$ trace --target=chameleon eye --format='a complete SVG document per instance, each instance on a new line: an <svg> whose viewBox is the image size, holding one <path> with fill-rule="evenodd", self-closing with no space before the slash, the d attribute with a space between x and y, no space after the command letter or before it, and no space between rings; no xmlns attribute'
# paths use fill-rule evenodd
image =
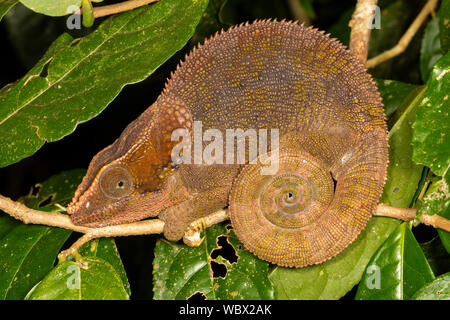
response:
<svg viewBox="0 0 450 320"><path fill-rule="evenodd" d="M119 166L115 166L105 169L101 174L99 180L99 184L102 191L107 197L112 198L118 199L129 195L133 188L133 184L131 176L127 170L123 167Z"/></svg>

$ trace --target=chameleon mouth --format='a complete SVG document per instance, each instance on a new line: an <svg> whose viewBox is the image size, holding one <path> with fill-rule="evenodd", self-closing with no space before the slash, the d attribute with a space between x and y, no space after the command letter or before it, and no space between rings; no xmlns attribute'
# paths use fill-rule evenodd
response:
<svg viewBox="0 0 450 320"><path fill-rule="evenodd" d="M76 203L70 205L66 210L70 215L71 221L76 225L95 228L131 223L150 217L156 217L162 211L173 204L167 197L166 193L162 192L153 192L152 195L144 194L133 194L118 201L112 202L106 205L95 203L91 203L82 196Z"/></svg>
<svg viewBox="0 0 450 320"><path fill-rule="evenodd" d="M96 211L92 212L88 215L83 214L82 212L78 212L71 214L70 218L73 223L74 224L80 226L91 227L95 228L96 227L100 227L110 225L109 223L108 225L108 219L105 218L103 212L99 210L100 211L94 212Z"/></svg>

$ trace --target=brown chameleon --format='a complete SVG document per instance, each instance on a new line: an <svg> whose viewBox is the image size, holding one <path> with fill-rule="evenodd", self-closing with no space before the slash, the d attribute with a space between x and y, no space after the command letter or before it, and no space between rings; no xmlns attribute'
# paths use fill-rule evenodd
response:
<svg viewBox="0 0 450 320"><path fill-rule="evenodd" d="M128 223L150 217L157 217L165 222L164 235L168 240L180 240L191 222L226 207L235 233L247 249L262 259L282 266L299 267L323 262L335 256L355 240L374 212L384 184L388 159L388 143L385 116L376 86L362 64L336 40L315 29L292 22L264 20L240 25L216 35L191 52L172 75L158 99L141 115L127 127L115 142L98 153L92 160L85 176L67 210L75 224L96 227ZM201 122L203 133L212 128L226 136L228 129L257 130L278 130L280 140L255 158L248 143L245 148L245 162L186 163L195 158L188 151L195 149L194 125ZM174 140L172 134L177 129L184 129L192 139L173 161L173 152L182 139ZM263 156L276 155L278 170L272 174L262 174ZM221 154L214 154L217 159L234 154L234 146ZM213 138L200 140L203 149L212 143Z"/></svg>

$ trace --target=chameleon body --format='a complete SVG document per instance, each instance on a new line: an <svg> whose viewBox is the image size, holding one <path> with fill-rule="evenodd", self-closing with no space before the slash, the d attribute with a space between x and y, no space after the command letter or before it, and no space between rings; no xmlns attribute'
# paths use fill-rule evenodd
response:
<svg viewBox="0 0 450 320"><path fill-rule="evenodd" d="M337 41L320 31L291 22L265 20L240 25L216 35L191 52L172 75L161 95L146 111L127 127L117 140L94 157L68 209L74 224L96 227L126 223L157 216L165 222L164 235L170 240L180 240L188 225L193 221L228 206L230 219L235 232L247 249L263 259L282 266L299 267L323 262L338 254L355 239L371 217L383 189L388 158L385 116L376 86L363 66ZM249 148L245 149L248 163L208 164L173 163L171 153L178 141L171 139L173 130L183 128L193 136L194 121L201 121L203 131L216 128L225 136L227 129L279 129L278 171L271 175L261 175L261 162L249 163ZM203 147L211 142L203 141Z"/></svg>

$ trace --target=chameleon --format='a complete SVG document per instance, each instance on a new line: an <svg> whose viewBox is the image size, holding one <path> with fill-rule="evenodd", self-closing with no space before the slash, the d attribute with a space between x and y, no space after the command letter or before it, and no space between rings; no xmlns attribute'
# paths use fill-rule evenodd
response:
<svg viewBox="0 0 450 320"><path fill-rule="evenodd" d="M180 240L190 223L225 207L235 234L249 251L265 261L282 266L299 268L321 263L336 256L355 240L372 216L383 190L388 162L388 142L386 118L376 85L362 63L337 40L317 29L293 21L257 20L230 27L227 31L219 32L191 51L172 73L162 92L153 104L125 128L117 140L94 156L67 210L74 224L95 228L132 222L154 217L164 220L164 236L171 241ZM252 153L248 136L239 137L244 144L244 161L238 163L234 145L222 153L215 154L215 163L196 162L191 152L200 137L200 146L206 150L214 141L194 132L199 123L204 133L214 130L224 136L233 129L245 132L278 132L278 139L259 154ZM275 155L277 170L269 174L261 174L267 164L262 158ZM187 140L180 149L181 138L174 139L174 132L185 132ZM231 154L234 162L221 161Z"/></svg>

